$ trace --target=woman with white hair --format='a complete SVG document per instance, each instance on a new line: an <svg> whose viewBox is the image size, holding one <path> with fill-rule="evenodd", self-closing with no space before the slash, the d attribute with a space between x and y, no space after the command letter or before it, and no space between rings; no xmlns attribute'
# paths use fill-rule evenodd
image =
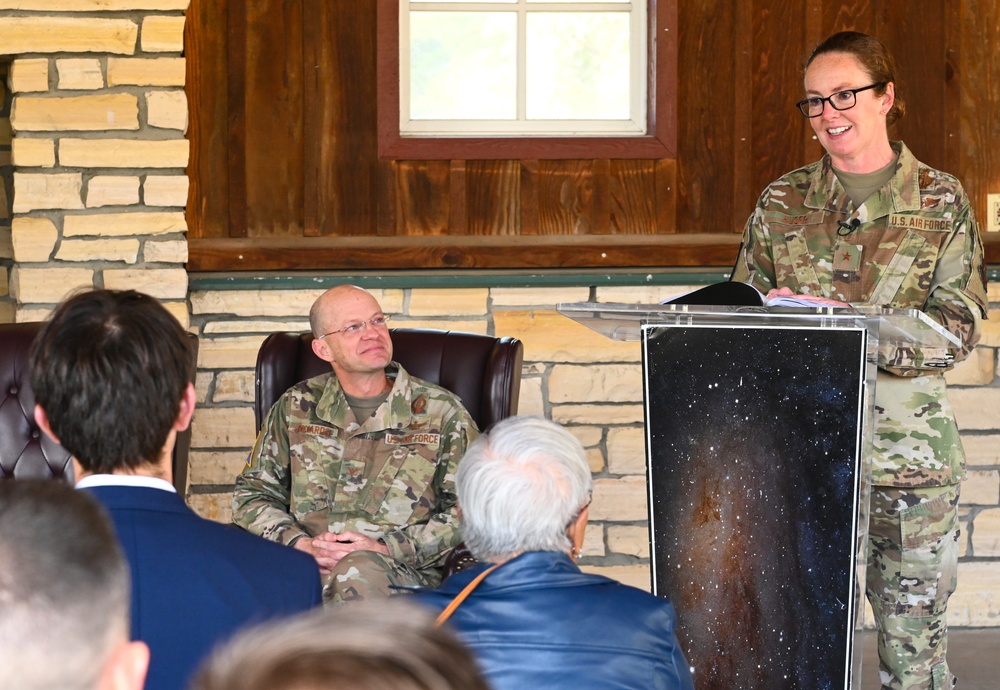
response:
<svg viewBox="0 0 1000 690"><path fill-rule="evenodd" d="M457 487L464 539L470 551L482 563L449 577L438 589L419 592L418 600L442 612L439 620L447 620L472 649L494 690L607 688L637 690L691 690L691 674L675 635L675 613L669 601L607 578L581 572L575 562L583 543L593 482L581 442L559 425L537 417L515 417L502 421L474 441L459 465Z"/></svg>

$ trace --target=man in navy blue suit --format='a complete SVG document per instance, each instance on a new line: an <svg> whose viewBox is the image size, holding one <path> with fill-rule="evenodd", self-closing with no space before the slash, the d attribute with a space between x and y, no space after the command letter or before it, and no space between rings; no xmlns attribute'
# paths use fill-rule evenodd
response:
<svg viewBox="0 0 1000 690"><path fill-rule="evenodd" d="M172 484L171 455L178 433L188 428L196 404L192 376L194 352L182 327L155 299L139 292L99 290L78 294L59 306L41 330L30 352L30 378L36 398L35 417L40 426L72 454L77 487L89 491L108 509L132 571L132 638L148 643L151 654L146 690L183 690L197 666L217 642L248 624L303 611L321 603L319 575L315 561L305 554L197 516L176 493Z"/></svg>

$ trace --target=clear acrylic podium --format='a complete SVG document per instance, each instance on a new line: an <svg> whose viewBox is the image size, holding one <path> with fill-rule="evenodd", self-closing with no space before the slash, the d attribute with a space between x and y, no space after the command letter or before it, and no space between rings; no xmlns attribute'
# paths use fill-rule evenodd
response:
<svg viewBox="0 0 1000 690"><path fill-rule="evenodd" d="M671 598L678 615L678 636L693 669L696 690L860 689L861 647L858 636L863 624L872 414L879 348L919 345L945 365L960 343L920 311L866 307L861 309L734 307L576 303L558 305L559 312L609 337L642 342L652 592Z"/></svg>

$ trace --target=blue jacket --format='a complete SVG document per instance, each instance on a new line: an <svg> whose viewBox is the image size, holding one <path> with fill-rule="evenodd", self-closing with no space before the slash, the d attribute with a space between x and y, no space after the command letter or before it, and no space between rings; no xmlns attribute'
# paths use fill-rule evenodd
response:
<svg viewBox="0 0 1000 690"><path fill-rule="evenodd" d="M583 573L567 555L553 552L529 552L512 559L487 576L453 614L448 622L474 651L494 690L523 690L535 688L550 690L612 689L626 690L693 690L690 671L675 635L675 613L670 601L601 576ZM437 589L417 592L417 600L440 612L468 583L489 566L482 563L449 578Z"/></svg>
<svg viewBox="0 0 1000 690"><path fill-rule="evenodd" d="M245 625L306 610L322 603L317 563L308 555L233 528L198 517L177 494L152 487L97 486L86 489L108 510L132 571L132 638L145 641L152 651L145 690L182 690L188 687L191 675L213 646Z"/></svg>

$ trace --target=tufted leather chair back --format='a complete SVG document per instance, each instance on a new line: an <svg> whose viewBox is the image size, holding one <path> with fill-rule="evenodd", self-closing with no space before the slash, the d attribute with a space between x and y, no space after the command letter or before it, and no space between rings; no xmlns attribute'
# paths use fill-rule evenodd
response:
<svg viewBox="0 0 1000 690"><path fill-rule="evenodd" d="M37 322L12 324L0 324L0 478L55 478L73 482L73 469L68 452L42 432L34 420L35 399L30 386L28 370L28 356L31 344L42 324Z"/></svg>
<svg viewBox="0 0 1000 690"><path fill-rule="evenodd" d="M391 328L394 358L412 375L443 387L458 395L481 430L506 417L517 414L524 346L519 339L436 329ZM287 389L302 380L330 371L330 364L315 356L311 348L312 333L277 332L268 336L260 347L256 365L255 390L255 417L258 430L270 408Z"/></svg>
<svg viewBox="0 0 1000 690"><path fill-rule="evenodd" d="M28 377L28 356L31 344L42 325L41 321L15 324L0 324L0 479L19 478L54 478L72 482L74 478L69 453L49 438L36 424L34 418L35 401ZM173 457L174 484L182 496L186 489L188 456L191 434L190 428L178 435ZM196 336L189 334L196 353L198 341Z"/></svg>

